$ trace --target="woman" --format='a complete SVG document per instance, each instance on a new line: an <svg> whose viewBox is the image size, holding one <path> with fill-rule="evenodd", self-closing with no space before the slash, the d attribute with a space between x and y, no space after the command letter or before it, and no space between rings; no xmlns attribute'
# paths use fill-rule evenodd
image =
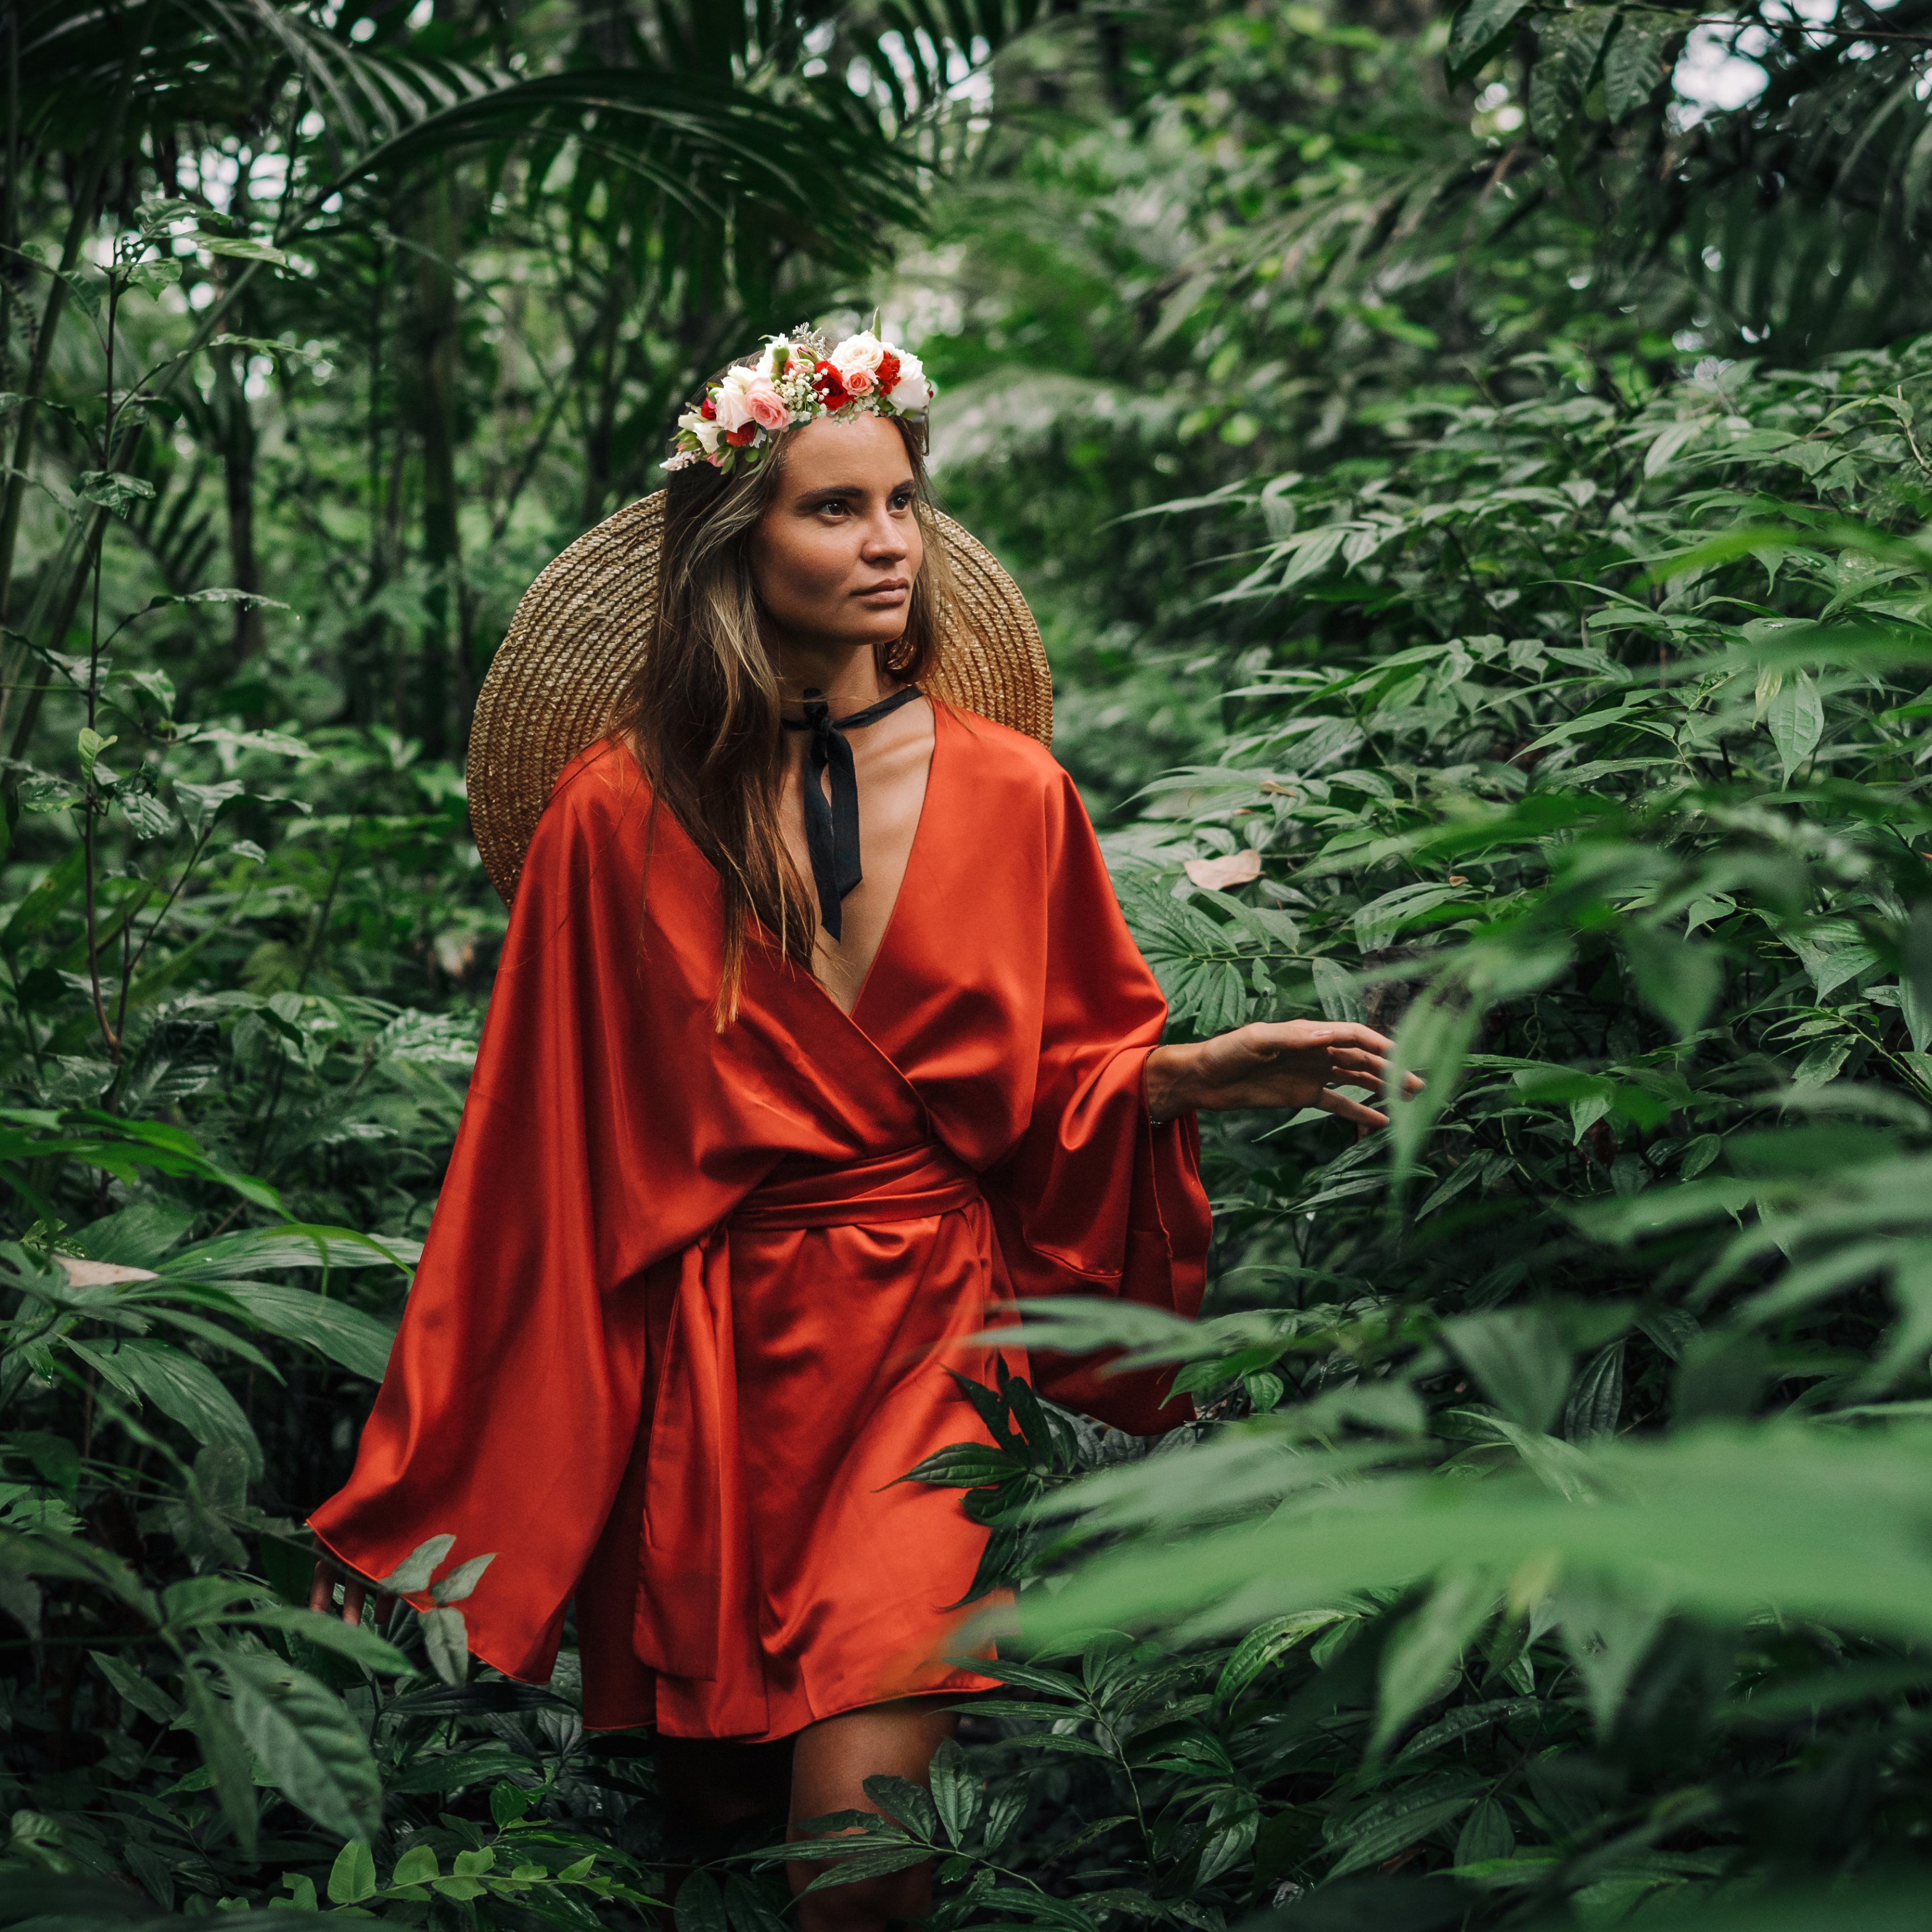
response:
<svg viewBox="0 0 1932 1932"><path fill-rule="evenodd" d="M316 1514L318 1607L344 1574L344 1614L425 1539L453 1535L452 1562L495 1557L464 1606L474 1651L512 1676L547 1678L572 1598L590 1724L653 1726L672 1798L713 1822L757 1810L773 1772L788 1778L793 1821L868 1806L866 1775L922 1777L956 1699L990 1682L948 1656L950 1629L984 1543L952 1492L897 1480L937 1448L984 1435L953 1372L992 1378L987 1355L958 1347L1016 1295L1112 1293L1192 1312L1210 1229L1196 1166L1196 1109L1317 1105L1366 1127L1384 1120L1336 1088L1381 1085L1388 1042L1356 1025L1253 1024L1202 1045L1161 1046L1164 1003L1126 933L1076 791L1040 742L928 692L1000 686L979 710L1026 716L1028 657L995 664L998 622L964 625L964 564L1012 586L928 500L921 454L928 386L915 359L866 334L836 346L800 334L729 370L682 419L667 500L625 512L544 573L494 670L478 741L516 747L546 729L540 692L574 687L570 651L533 648L531 612L595 607L588 544L622 584L656 561L655 618L643 643L603 619L634 662L617 727L563 769L523 858L497 854L515 906L461 1131L398 1343L348 1487ZM1160 1382L1040 1359L1030 1372L1046 1392L1143 1432L1172 1426ZM874 1926L924 1910L927 1876L917 1870L832 1889L802 1902L806 1928ZM488 829L515 787L472 752L472 811ZM524 675L528 707L502 695Z"/></svg>

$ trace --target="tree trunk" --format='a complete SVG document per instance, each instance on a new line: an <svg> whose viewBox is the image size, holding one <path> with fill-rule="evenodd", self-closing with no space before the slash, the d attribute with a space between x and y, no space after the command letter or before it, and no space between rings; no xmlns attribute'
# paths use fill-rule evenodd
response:
<svg viewBox="0 0 1932 1932"><path fill-rule="evenodd" d="M221 437L230 556L230 580L231 587L255 596L261 588L253 518L257 436L246 392L248 353L242 350L218 350L213 356L215 412ZM238 668L262 650L264 639L262 614L259 606L238 603L233 607L232 657Z"/></svg>
<svg viewBox="0 0 1932 1932"><path fill-rule="evenodd" d="M358 724L372 724L379 717L386 692L382 675L387 625L373 610L376 596L388 580L393 548L389 527L391 491L386 491L386 439L388 428L384 406L384 386L388 379L385 355L386 308L392 260L386 242L378 238L374 245L368 304L366 451L368 549L364 601L371 612L348 639L345 660L351 715Z"/></svg>
<svg viewBox="0 0 1932 1932"><path fill-rule="evenodd" d="M418 230L417 423L423 454L423 558L431 578L422 656L421 734L425 752L431 758L445 756L451 741L448 705L452 620L458 610L460 558L455 460L460 320L452 266L460 243L461 225L457 184L453 174L446 171L424 191Z"/></svg>

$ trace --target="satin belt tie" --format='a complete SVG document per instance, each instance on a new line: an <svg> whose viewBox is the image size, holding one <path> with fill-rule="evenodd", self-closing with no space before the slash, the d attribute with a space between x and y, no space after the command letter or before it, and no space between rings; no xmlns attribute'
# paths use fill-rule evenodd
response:
<svg viewBox="0 0 1932 1932"><path fill-rule="evenodd" d="M680 1258L676 1298L650 1426L633 1644L646 1667L668 1675L714 1682L725 1668L745 1670L758 1625L742 1612L754 1586L739 1556L748 1534L735 1446L740 1439L731 1256L735 1236L846 1226L872 1227L938 1216L970 1206L982 1198L976 1177L940 1144L928 1142L839 1166L796 1156L782 1161L725 1222Z"/></svg>
<svg viewBox="0 0 1932 1932"><path fill-rule="evenodd" d="M863 1160L836 1166L796 1156L780 1162L760 1186L740 1202L728 1225L734 1229L760 1232L887 1224L937 1216L965 1207L981 1196L977 1178L938 1143L928 1142Z"/></svg>

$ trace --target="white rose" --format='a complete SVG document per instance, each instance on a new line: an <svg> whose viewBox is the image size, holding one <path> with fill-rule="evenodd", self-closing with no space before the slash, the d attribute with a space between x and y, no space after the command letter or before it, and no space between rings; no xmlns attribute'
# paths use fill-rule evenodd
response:
<svg viewBox="0 0 1932 1932"><path fill-rule="evenodd" d="M704 451L708 455L716 453L721 434L718 422L704 418L698 410L692 410L680 417L677 426L680 430L688 430L697 436Z"/></svg>
<svg viewBox="0 0 1932 1932"><path fill-rule="evenodd" d="M861 371L868 374L876 372L886 351L885 345L871 332L864 332L845 339L834 347L829 358L842 375Z"/></svg>
<svg viewBox="0 0 1932 1932"><path fill-rule="evenodd" d="M890 394L889 400L896 410L914 412L924 409L932 399L932 388L925 377L921 359L908 352L900 356L900 370L898 381Z"/></svg>
<svg viewBox="0 0 1932 1932"><path fill-rule="evenodd" d="M735 366L728 371L716 394L714 404L717 428L723 433L736 430L752 419L748 394L749 386L755 379L754 370Z"/></svg>

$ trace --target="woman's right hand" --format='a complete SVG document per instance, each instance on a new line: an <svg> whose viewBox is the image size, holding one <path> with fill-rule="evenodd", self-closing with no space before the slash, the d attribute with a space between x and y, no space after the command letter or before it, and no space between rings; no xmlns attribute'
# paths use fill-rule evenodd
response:
<svg viewBox="0 0 1932 1932"><path fill-rule="evenodd" d="M317 1539L315 1546L316 1555L309 1604L310 1610L327 1615L339 1614L349 1625L361 1625L367 1597L378 1586L336 1558ZM379 1627L386 1623L394 1598L378 1592L375 1605L375 1623ZM338 1613L333 1600L336 1583L344 1585L343 1600Z"/></svg>

